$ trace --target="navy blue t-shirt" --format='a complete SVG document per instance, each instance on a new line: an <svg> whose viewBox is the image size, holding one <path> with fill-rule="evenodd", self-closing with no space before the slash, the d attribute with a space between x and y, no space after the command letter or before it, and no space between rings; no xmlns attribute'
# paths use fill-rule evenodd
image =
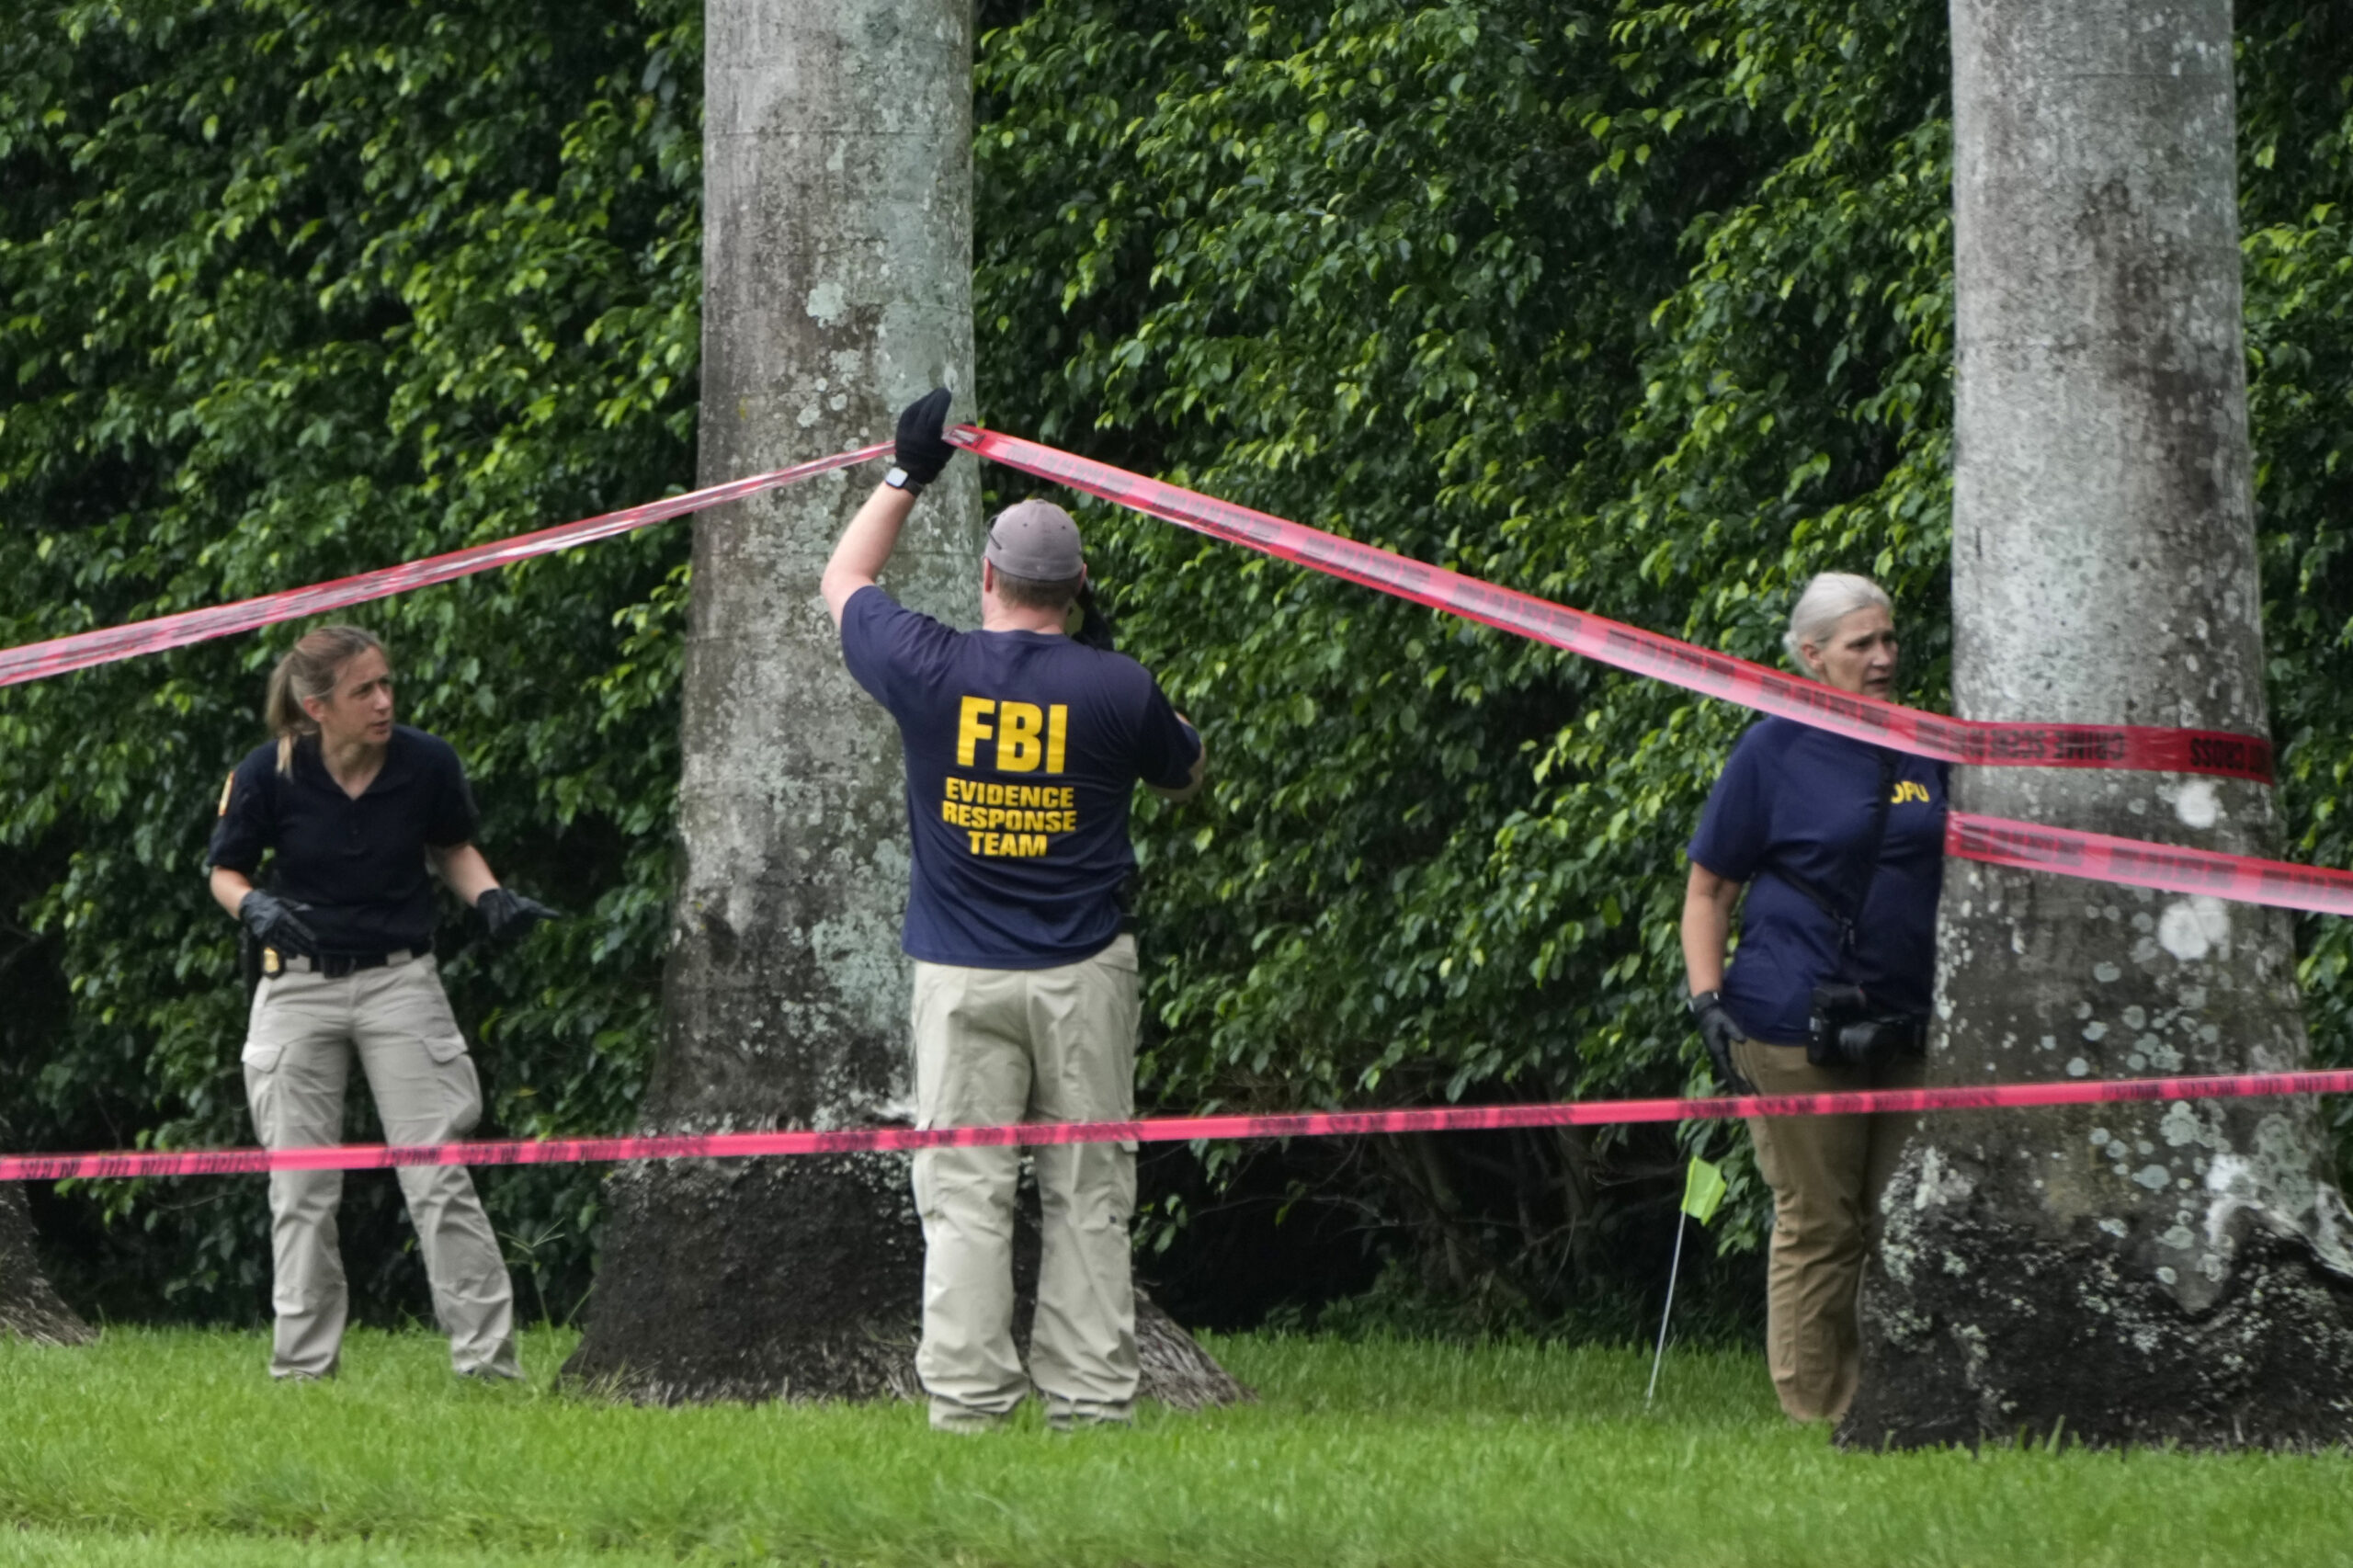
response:
<svg viewBox="0 0 2353 1568"><path fill-rule="evenodd" d="M1884 836L1851 957L1842 954L1838 925L1818 903L1771 868L1788 867L1848 911L1865 884L1873 798L1883 774L1878 748L1782 718L1766 718L1743 733L1712 792L1688 851L1689 858L1722 878L1748 884L1737 948L1722 988L1724 1004L1748 1038L1779 1044L1805 1043L1813 987L1833 981L1859 984L1878 1009L1926 1016L1932 1002L1937 906L1941 888L1948 767L1942 763L1896 753Z"/></svg>
<svg viewBox="0 0 2353 1568"><path fill-rule="evenodd" d="M848 671L898 722L904 751L914 870L902 945L915 960L973 968L1040 969L1082 960L1109 945L1120 929L1120 889L1135 866L1127 829L1135 783L1175 789L1187 783L1200 746L1146 670L1133 660L1041 631L959 631L900 606L877 586L856 592L843 608L841 640Z"/></svg>
<svg viewBox="0 0 2353 1568"><path fill-rule="evenodd" d="M207 863L253 877L266 850L274 850L277 896L309 906L301 915L327 954L368 955L430 948L436 915L426 851L472 842L479 827L476 809L460 761L449 744L419 729L395 724L381 771L358 799L349 798L326 769L316 737L303 737L294 745L290 774L280 774L275 740L254 750L238 764L223 790Z"/></svg>

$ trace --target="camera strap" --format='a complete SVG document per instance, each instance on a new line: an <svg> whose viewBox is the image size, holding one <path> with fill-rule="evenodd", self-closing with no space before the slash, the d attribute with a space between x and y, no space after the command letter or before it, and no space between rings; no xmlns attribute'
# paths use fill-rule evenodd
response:
<svg viewBox="0 0 2353 1568"><path fill-rule="evenodd" d="M1879 781L1873 802L1863 875L1850 911L1817 882L1779 861L1768 863L1763 870L1778 877L1803 894L1832 919L1838 930L1840 952L1852 957L1856 950L1858 927L1867 907L1868 896L1876 879L1888 823L1897 768L1896 754L1883 748L1873 748L1879 762Z"/></svg>

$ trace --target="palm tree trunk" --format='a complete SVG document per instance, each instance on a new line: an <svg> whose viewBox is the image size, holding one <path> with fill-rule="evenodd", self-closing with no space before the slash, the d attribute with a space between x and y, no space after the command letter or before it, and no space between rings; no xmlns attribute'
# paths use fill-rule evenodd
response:
<svg viewBox="0 0 2353 1568"><path fill-rule="evenodd" d="M1953 0L1957 391L1953 564L1955 703L1964 716L2268 731L2242 339L2230 0ZM2090 1442L2288 1443L2353 1437L2353 1234L2313 1102L2285 1100L2091 1108L1932 1118L1913 1139L1883 1205L1885 1233L1865 1281L1866 1373L1842 1441L1914 1445L2060 1430ZM2290 917L2282 912L1952 862L1939 928L1940 1036L1931 1051L1933 1083L2290 1069L2305 1062ZM2008 768L1962 770L1954 803L1975 812L2247 855L2278 851L2279 812L2269 787L2193 777Z"/></svg>
<svg viewBox="0 0 2353 1568"><path fill-rule="evenodd" d="M15 1183L0 1184L0 1331L39 1343L62 1346L79 1346L94 1341L93 1331L55 1294L36 1256L34 1233L22 1185Z"/></svg>
<svg viewBox="0 0 2353 1568"><path fill-rule="evenodd" d="M863 469L703 515L697 527L685 683L680 824L684 846L659 1055L643 1109L647 1127L665 1131L862 1126L911 1114L907 968L897 945L909 863L899 747L890 719L848 677L817 584L835 540L880 473ZM710 0L706 11L705 267L699 478L707 484L887 436L897 408L937 384L955 389L966 417L972 388L971 0ZM923 1248L903 1155L641 1165L618 1175L585 1337L566 1373L645 1400L858 1398L909 1392ZM902 603L957 624L977 619L979 473L964 458L926 491L892 562L887 585ZM1147 1313L1148 1361L1170 1362L1183 1330Z"/></svg>

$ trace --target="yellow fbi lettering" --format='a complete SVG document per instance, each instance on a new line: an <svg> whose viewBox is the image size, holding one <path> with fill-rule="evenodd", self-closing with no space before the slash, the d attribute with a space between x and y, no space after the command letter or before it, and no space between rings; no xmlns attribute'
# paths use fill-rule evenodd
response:
<svg viewBox="0 0 2353 1568"><path fill-rule="evenodd" d="M984 742L992 747L995 769L1001 772L1063 772L1066 751L1068 707L1058 703L1041 710L1039 705L967 696L961 698L957 744L957 762L960 767L979 767L978 749Z"/></svg>

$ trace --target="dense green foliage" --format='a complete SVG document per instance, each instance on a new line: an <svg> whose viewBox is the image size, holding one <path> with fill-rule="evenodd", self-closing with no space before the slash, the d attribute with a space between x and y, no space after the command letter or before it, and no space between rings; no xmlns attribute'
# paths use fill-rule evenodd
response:
<svg viewBox="0 0 2353 1568"><path fill-rule="evenodd" d="M1495 1564L1726 1565L2067 1563L2072 1568L2353 1562L2345 1527L2346 1454L2100 1454L2060 1444L1887 1455L1843 1451L1779 1415L1757 1357L1670 1350L1654 1406L1644 1403L1648 1358L1637 1350L1516 1341L1479 1346L1257 1335L1214 1339L1213 1353L1261 1392L1256 1403L1193 1415L1146 1406L1132 1432L1049 1434L1032 1402L1010 1430L976 1439L940 1439L906 1402L644 1409L544 1392L544 1375L573 1345L567 1332L529 1334L522 1352L541 1390L495 1390L454 1383L433 1335L355 1334L336 1383L283 1389L253 1375L263 1336L177 1330L120 1330L82 1353L0 1343L0 1508L17 1528L79 1531L94 1541L153 1531L199 1546L249 1541L259 1563L278 1542L300 1539L317 1562L364 1539L387 1564L480 1551L480 1562L634 1562L1088 1568L1112 1562L1165 1568L1495 1568Z"/></svg>
<svg viewBox="0 0 2353 1568"><path fill-rule="evenodd" d="M1049 6L992 51L984 80L1016 104L983 145L986 210L1031 190L1063 204L983 271L997 315L985 370L1064 389L1035 423L1072 439L1097 425L1150 443L1144 460L1220 494L1610 616L1771 661L1790 583L1829 565L1876 570L1908 609L1917 696L1934 702L1940 673L1945 315L1941 6L1756 4L1587 8L1506 4L1302 9L1181 6L1152 34L1124 6ZM1207 717L1222 781L1211 819L1160 842L1154 916L1169 937L1155 994L1170 1033L1153 1062L1171 1096L1336 1101L1672 1091L1690 1074L1676 935L1683 841L1741 712L1155 528L1120 528L1115 573L1133 583L1140 648ZM1553 1297L1589 1261L1602 1209L1595 1148L1534 1135L1348 1150L1342 1198L1435 1232L1441 1286ZM1090 51L1107 57L1086 79L1138 84L1129 102L1052 105L1041 89ZM1051 175L1074 140L1105 164L1076 199ZM1067 301L1066 347L1029 324Z"/></svg>
<svg viewBox="0 0 2353 1568"><path fill-rule="evenodd" d="M1794 585L1824 568L1872 572L1895 593L1907 642L1910 699L1937 707L1946 687L1950 299L1945 6L1933 0L1749 0L1578 6L1495 4L1047 6L992 43L983 84L1001 103L982 142L985 212L1029 207L986 255L983 373L1032 426L1181 474L1211 491L1624 619L1772 663ZM1278 1102L1673 1091L1698 1067L1678 1012L1680 847L1742 713L1145 525L1114 524L1139 648L1205 713L1223 780L1211 811L1155 838L1162 1044L1151 1062L1170 1098ZM2343 861L2330 810L2352 717L2330 679L2353 606L2332 515L2349 393L2345 243L2353 25L2298 6L2243 6L2250 302L2275 693L2301 850ZM1420 1230L1442 1291L1486 1284L1550 1311L1594 1262L1595 1150L1537 1136L1343 1150L1311 1190ZM2345 936L2336 924L2312 933L2321 1042L2342 1053ZM1754 1180L1735 1178L1741 1228L1758 1218Z"/></svg>
<svg viewBox="0 0 2353 1568"><path fill-rule="evenodd" d="M977 86L982 405L990 421L1620 619L1770 661L1792 584L1826 566L1875 572L1902 605L1914 701L1943 699L1950 305L1942 0L987 0ZM682 486L692 473L700 38L686 0L380 5L353 0L44 1L0 46L0 623L8 642L263 591L551 522ZM1154 1026L1147 1085L1167 1106L1290 1106L1673 1091L1697 1066L1675 996L1681 843L1743 714L1099 508L1087 517L1128 637L1207 731L1219 783L1207 803L1144 814ZM650 1049L668 860L683 528L383 605L411 716L456 740L474 770L494 865L576 915L513 958L450 966L506 1131L623 1126ZM218 778L247 744L273 636L227 642L0 694L0 906L15 914L0 1084L18 1140L46 1145L242 1139L229 932L197 875ZM2297 854L2353 860L2333 797L2353 754L2353 570L2337 515L2353 368L2353 278L2342 207L2353 189L2353 19L2282 0L2240 6L2249 324L2277 723ZM1620 1296L1663 1212L1627 1201L1673 1154L1665 1142L1531 1136L1298 1148L1215 1173L1392 1237L1436 1298L1525 1319ZM251 1186L189 1184L51 1204L52 1227L114 1216L101 1256L122 1309L249 1310L265 1260ZM559 1301L582 1280L593 1179L538 1172L485 1176L495 1217ZM2323 1051L2345 1054L2353 939L2315 922L2306 968ZM355 1230L392 1236L391 1183L371 1182ZM1731 1231L1752 1240L1761 1207L1740 1167Z"/></svg>
<svg viewBox="0 0 2353 1568"><path fill-rule="evenodd" d="M690 11L633 3L450 6L156 3L36 6L0 43L0 358L9 369L0 411L0 638L11 643L337 576L643 499L690 481L698 332L700 37ZM647 1059L668 880L684 529L664 529L367 608L401 664L404 715L454 740L473 773L494 866L574 915L510 959L455 958L452 990L480 1040L495 1126L517 1132L626 1125ZM18 931L4 1096L18 1137L51 1145L246 1142L231 925L203 892L203 845L226 768L256 743L263 674L299 627L11 690L0 701L0 808ZM251 1312L268 1265L256 1183L207 1183L104 1195L117 1221L99 1301L151 1311L159 1290L192 1308ZM537 1246L578 1276L593 1173L499 1178L494 1216L523 1258ZM393 1187L378 1179L350 1220L355 1267L400 1257ZM453 908L446 955L472 931ZM44 994L44 967L71 991Z"/></svg>

